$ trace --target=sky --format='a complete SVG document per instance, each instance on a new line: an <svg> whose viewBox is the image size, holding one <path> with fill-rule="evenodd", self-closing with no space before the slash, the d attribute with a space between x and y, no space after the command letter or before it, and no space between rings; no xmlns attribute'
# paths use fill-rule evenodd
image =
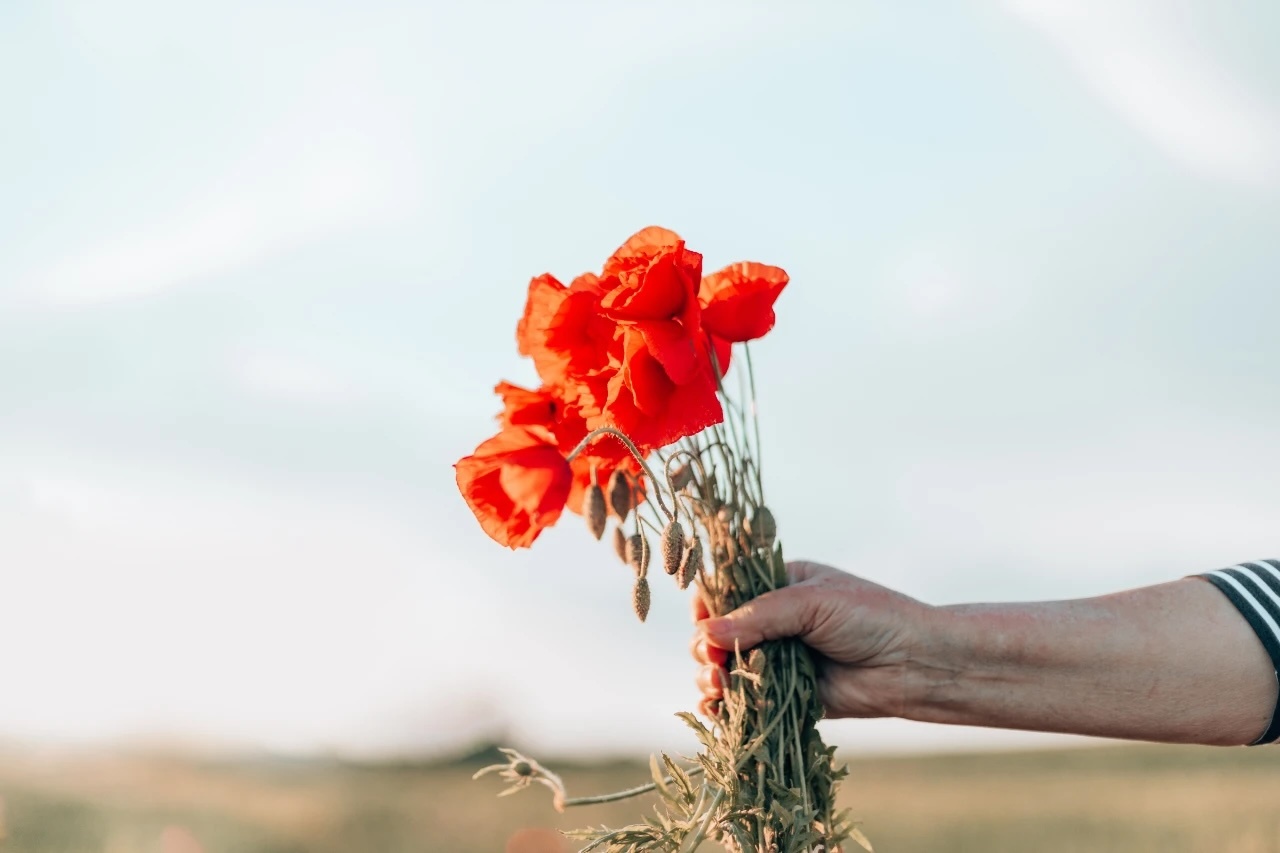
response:
<svg viewBox="0 0 1280 853"><path fill-rule="evenodd" d="M766 487L789 555L835 564L935 604L1097 595L1280 553L1280 334L1280 58L1280 8L1270 1L982 0L967 3L785 2L305 3L15 2L0 3L0 743L153 743L299 754L435 754L493 736L540 753L598 754L693 748L673 713L695 704L686 596L660 583L647 625L631 615L629 573L569 518L526 552L510 553L485 537L456 492L451 465L493 431L496 380L531 381L512 337L529 277L592 270L634 230L655 223L680 231L711 268L750 258L790 271L775 330L756 349ZM1068 739L890 721L829 721L826 738L851 752L1073 743Z"/></svg>

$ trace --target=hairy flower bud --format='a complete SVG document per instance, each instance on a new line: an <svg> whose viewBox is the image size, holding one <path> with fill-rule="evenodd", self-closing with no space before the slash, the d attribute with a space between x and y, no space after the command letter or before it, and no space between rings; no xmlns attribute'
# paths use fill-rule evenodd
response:
<svg viewBox="0 0 1280 853"><path fill-rule="evenodd" d="M703 558L701 542L695 535L687 544L680 565L677 579L680 590L686 589L697 576L703 566Z"/></svg>
<svg viewBox="0 0 1280 853"><path fill-rule="evenodd" d="M642 576L637 578L633 592L633 603L634 609L641 622L646 621L650 606L650 590L648 580Z"/></svg>
<svg viewBox="0 0 1280 853"><path fill-rule="evenodd" d="M621 527L614 527L613 542L614 549L620 561L625 564L629 562L627 554L627 537L623 532Z"/></svg>
<svg viewBox="0 0 1280 853"><path fill-rule="evenodd" d="M751 650L746 661L747 669L751 672L757 675L762 675L766 666L766 658L764 652L758 647Z"/></svg>
<svg viewBox="0 0 1280 853"><path fill-rule="evenodd" d="M777 531L774 516L766 506L759 506L755 510L745 527L747 533L756 543L765 547L771 547L775 540Z"/></svg>
<svg viewBox="0 0 1280 853"><path fill-rule="evenodd" d="M671 520L662 533L662 553L664 572L669 575L674 575L680 566L684 550L684 534L682 526L679 521Z"/></svg>
<svg viewBox="0 0 1280 853"><path fill-rule="evenodd" d="M620 521L624 521L632 508L632 485L629 477L620 469L616 469L611 476L608 485L608 502L613 512Z"/></svg>
<svg viewBox="0 0 1280 853"><path fill-rule="evenodd" d="M646 538L639 532L628 537L626 551L627 563L631 565L638 576L643 576L647 573L650 557L650 549Z"/></svg>
<svg viewBox="0 0 1280 853"><path fill-rule="evenodd" d="M606 527L607 513L604 494L602 488L596 483L592 483L588 489L584 501L583 512L589 530L596 539L600 541Z"/></svg>

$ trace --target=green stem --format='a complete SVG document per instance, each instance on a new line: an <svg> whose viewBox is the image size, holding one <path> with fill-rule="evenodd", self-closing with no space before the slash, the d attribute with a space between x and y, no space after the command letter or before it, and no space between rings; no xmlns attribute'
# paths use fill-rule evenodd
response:
<svg viewBox="0 0 1280 853"><path fill-rule="evenodd" d="M562 804L565 808L577 806L601 804L617 801L645 794L656 789L657 783L651 782L636 787L609 794L573 798L564 800ZM704 769L701 765L691 768L685 773L691 777L701 774ZM668 776L663 779L664 784L675 781L674 777Z"/></svg>
<svg viewBox="0 0 1280 853"><path fill-rule="evenodd" d="M686 845L682 845L681 853L693 853L705 838L708 830L718 808L725 795L725 789L719 789L709 806L705 817Z"/></svg>
<svg viewBox="0 0 1280 853"><path fill-rule="evenodd" d="M752 419L755 436L755 454L750 457L754 464L759 499L763 502L763 487L760 462L762 453L757 402L757 397L754 373L749 344L744 343L743 347L746 361L749 380Z"/></svg>
<svg viewBox="0 0 1280 853"><path fill-rule="evenodd" d="M792 705L791 716L793 731L793 745L795 749L795 760L794 765L799 779L802 796L802 801L807 814L810 809L810 804L806 777L807 769L804 759L804 753L801 741L801 717L804 711ZM797 645L793 640L790 646L790 654L792 665L793 682L797 680L796 675L796 668Z"/></svg>

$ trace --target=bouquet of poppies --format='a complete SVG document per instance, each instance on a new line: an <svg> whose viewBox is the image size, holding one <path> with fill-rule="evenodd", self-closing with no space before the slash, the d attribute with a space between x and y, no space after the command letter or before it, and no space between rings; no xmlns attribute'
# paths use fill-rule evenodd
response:
<svg viewBox="0 0 1280 853"><path fill-rule="evenodd" d="M503 382L495 387L503 402L499 432L454 466L460 491L489 537L511 548L528 547L567 510L583 517L592 536L602 540L613 519L611 539L618 556L632 570L632 605L642 621L650 610L650 565L655 563L683 589L694 583L710 614L722 614L788 582L775 520L764 499L749 342L765 335L775 323L774 303L789 281L784 269L743 261L704 276L701 256L670 230L651 226L633 235L606 260L599 274L585 273L566 285L549 274L532 279L516 334L520 353L532 359L542 386L531 390ZM623 829L588 829L573 834L589 841L583 851L691 851L710 838L735 851L832 853L847 838L870 848L855 823L834 809L835 784L844 775L814 726L821 714L811 653L796 640L779 640L733 656L722 699L705 708L710 726L688 712L679 715L695 732L704 750L691 759L653 758L653 782L616 794L570 798L557 774L511 749L506 762L482 769L511 782L506 794L537 783L552 790L557 808L600 803L656 791L661 801L653 816ZM743 349L736 397L726 390L736 344Z"/></svg>

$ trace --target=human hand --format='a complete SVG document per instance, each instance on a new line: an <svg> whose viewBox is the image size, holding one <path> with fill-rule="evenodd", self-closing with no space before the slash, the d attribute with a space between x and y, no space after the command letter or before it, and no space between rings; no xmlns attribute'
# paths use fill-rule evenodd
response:
<svg viewBox="0 0 1280 853"><path fill-rule="evenodd" d="M791 585L764 595L719 618L710 618L705 601L695 595L694 616L697 626L692 646L693 655L702 665L696 680L703 694L700 710L709 715L710 705L722 696L722 686L727 680L725 665L736 643L743 652L764 641L795 636L817 652L820 697L828 717L863 717L904 716L906 711L906 678L914 647L919 643L925 623L934 608L899 593L830 567L810 562L791 562L787 567Z"/></svg>

